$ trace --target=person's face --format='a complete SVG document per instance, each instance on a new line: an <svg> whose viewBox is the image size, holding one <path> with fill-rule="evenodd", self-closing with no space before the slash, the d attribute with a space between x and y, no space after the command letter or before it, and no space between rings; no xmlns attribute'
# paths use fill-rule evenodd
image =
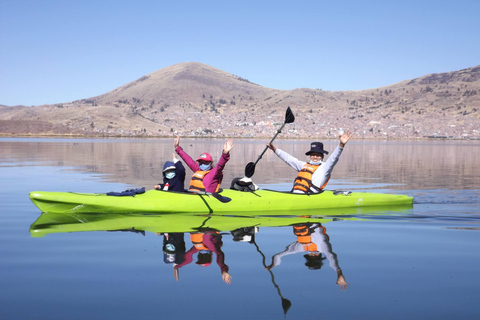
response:
<svg viewBox="0 0 480 320"><path fill-rule="evenodd" d="M310 160L314 162L316 162L322 160L323 160L323 154L314 152L310 154Z"/></svg>
<svg viewBox="0 0 480 320"><path fill-rule="evenodd" d="M171 169L173 170L169 170L165 172L164 173L164 177L167 179L173 179L175 175L175 170Z"/></svg>
<svg viewBox="0 0 480 320"><path fill-rule="evenodd" d="M169 176L168 175L175 172L175 170L173 169L166 171L164 173L165 176Z"/></svg>
<svg viewBox="0 0 480 320"><path fill-rule="evenodd" d="M200 160L198 162L199 165L206 165L204 164L208 165L211 165L212 162Z"/></svg>

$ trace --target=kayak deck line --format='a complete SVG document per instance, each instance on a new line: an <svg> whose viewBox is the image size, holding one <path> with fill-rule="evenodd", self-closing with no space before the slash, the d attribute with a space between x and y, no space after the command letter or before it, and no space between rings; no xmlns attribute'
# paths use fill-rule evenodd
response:
<svg viewBox="0 0 480 320"><path fill-rule="evenodd" d="M334 191L327 190L317 194L299 194L288 192L262 189L254 192L248 192L226 189L219 194L223 199L227 198L231 201L223 201L215 196L183 192L176 192L157 190L151 190L132 196L107 196L106 194L90 193L55 192L32 191L29 196L32 202L43 212L66 213L171 213L201 213L206 214L213 213L244 212L262 212L287 211L294 212L303 210L361 207L412 205L414 198L404 195L400 195L364 192Z"/></svg>

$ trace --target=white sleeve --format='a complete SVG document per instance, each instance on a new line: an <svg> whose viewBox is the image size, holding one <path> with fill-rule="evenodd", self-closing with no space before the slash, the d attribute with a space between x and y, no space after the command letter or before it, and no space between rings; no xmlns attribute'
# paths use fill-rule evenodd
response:
<svg viewBox="0 0 480 320"><path fill-rule="evenodd" d="M276 155L286 163L290 166L297 171L300 171L305 164L306 162L298 160L298 159L292 156L286 152L278 148L277 148L275 152Z"/></svg>
<svg viewBox="0 0 480 320"><path fill-rule="evenodd" d="M328 180L343 150L340 146L337 146L333 153L329 156L327 160L313 173L312 179L312 183L319 188L325 184Z"/></svg>
<svg viewBox="0 0 480 320"><path fill-rule="evenodd" d="M331 268L336 271L340 269L338 262L337 255L333 252L332 247L327 237L324 233L320 231L320 228L316 228L314 232L313 234L312 232L312 242L314 242L317 246L320 252L324 254L328 260Z"/></svg>
<svg viewBox="0 0 480 320"><path fill-rule="evenodd" d="M282 257L304 251L303 248L303 247L299 242L295 242L287 246L285 251L278 253L273 256L273 266L277 266L281 264L281 259Z"/></svg>

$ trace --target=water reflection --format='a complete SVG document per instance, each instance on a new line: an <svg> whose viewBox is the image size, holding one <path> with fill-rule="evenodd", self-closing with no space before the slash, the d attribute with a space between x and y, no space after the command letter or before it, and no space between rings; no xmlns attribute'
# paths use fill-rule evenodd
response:
<svg viewBox="0 0 480 320"><path fill-rule="evenodd" d="M94 231L126 231L138 233L151 232L159 235L180 233L199 234L210 232L227 232L232 234L234 239L240 239L239 230L243 228L278 227L287 226L300 223L324 223L342 218L339 214L333 217L316 215L308 216L228 216L205 214L206 215L183 214L150 215L146 214L82 213L63 214L58 213L42 213L30 227L31 237L42 237L49 234ZM357 219L348 215L344 219ZM249 238L243 235L242 239ZM168 238L165 243L169 243Z"/></svg>
<svg viewBox="0 0 480 320"><path fill-rule="evenodd" d="M209 267L212 263L213 254L215 253L216 257L216 263L220 269L221 273L222 279L226 284L231 284L232 277L229 273L229 266L225 264L225 255L221 248L223 244L222 239L222 235L217 231L206 231L204 232L190 233L191 248L185 253L184 258L182 262L174 265L174 276L177 281L179 280L179 273L181 268L189 264L193 261L193 256L197 253L197 259L196 264L202 267Z"/></svg>
<svg viewBox="0 0 480 320"><path fill-rule="evenodd" d="M279 266L283 257L294 254L303 253L306 260L305 265L309 270L319 270L323 265L323 260L328 259L330 267L337 273L336 285L340 285L341 290L345 290L349 288L338 262L337 255L333 252L331 243L325 227L318 223L301 223L293 225L293 232L297 239L296 241L288 245L285 250L276 254L272 257L272 261L270 265L265 267L269 270L276 266Z"/></svg>
<svg viewBox="0 0 480 320"><path fill-rule="evenodd" d="M183 263L186 250L186 246L184 238L184 233L165 233L163 236L163 245L162 247L164 255L164 262L167 264L172 264L177 265ZM158 236L162 234L157 233Z"/></svg>
<svg viewBox="0 0 480 320"><path fill-rule="evenodd" d="M261 255L263 267L269 272L271 277L271 281L273 285L276 289L281 301L282 308L285 315L291 306L292 305L291 301L283 296L279 285L276 283L274 274L270 267L266 265L266 257L255 240L255 234L260 231L258 227L244 227L231 231L232 236L234 241L239 242L243 242L251 244L255 246L257 252Z"/></svg>
<svg viewBox="0 0 480 320"><path fill-rule="evenodd" d="M392 214L408 217L411 212L411 206L379 206L373 207L332 208L317 210L298 210L287 215L288 212L278 212L276 216L273 212L247 212L229 213L229 215L184 213L166 214L116 213L42 213L30 227L31 237L42 237L48 234L57 233L95 231L114 231L151 232L156 234L185 233L192 233L208 231L231 232L234 239L248 239L248 235L242 235L238 229L245 228L273 227L290 226L302 223L324 223L336 220L356 220L361 219L365 216L370 218L379 215L384 217Z"/></svg>
<svg viewBox="0 0 480 320"><path fill-rule="evenodd" d="M480 145L474 141L368 141L354 140L349 143L334 171L331 184L337 179L351 179L360 183L373 182L387 183L391 189L426 189L430 188L467 189L477 188L480 183L479 177L476 173L480 156ZM170 139L26 139L0 138L0 165L11 163L18 165L31 163L60 166L71 166L90 173L106 174L109 181L148 187L156 185L162 174L162 165L172 157L174 138ZM265 146L266 141L252 140L237 140L232 151L232 157L225 169L224 184L243 174L246 163L255 160ZM292 183L296 173L287 170L274 154L266 153L263 160L258 163L255 172L255 183L260 184L283 183ZM182 139L185 150L192 154L199 154L205 150L211 150L212 154L217 155L221 153L224 141L212 139ZM309 141L295 140L278 140L276 145L291 154L301 155L309 145ZM339 142L335 140L325 140L324 144L326 150L332 151Z"/></svg>
<svg viewBox="0 0 480 320"><path fill-rule="evenodd" d="M308 252L306 266L311 270L320 270L324 259L328 259L332 268L337 271L337 283L345 290L348 286L338 265L337 255L333 252L324 224L340 218L337 217L303 216L289 216L285 217L267 216L246 217L180 214L162 215L122 214L66 214L44 213L29 227L32 237L40 237L53 233L63 233L93 231L115 231L139 233L151 232L159 236L163 236L163 263L172 265L173 277L180 282L182 268L199 266L197 272L201 273L204 267L218 266L222 280L227 284L231 284L233 278L230 272L230 266L226 263L227 255L222 249L225 235L230 235L233 242L242 242L253 246L261 256L263 268L270 274L272 283L280 297L282 309L285 315L293 303L287 298L283 296L272 269L281 264L282 257L301 252ZM292 228L298 240L287 246L285 251L275 254L271 259L272 263L267 266L267 258L256 241L256 235L263 227L277 227ZM352 220L356 218L347 216L341 219ZM279 245L286 239L277 239ZM196 261L193 266L189 266L195 259L196 254Z"/></svg>

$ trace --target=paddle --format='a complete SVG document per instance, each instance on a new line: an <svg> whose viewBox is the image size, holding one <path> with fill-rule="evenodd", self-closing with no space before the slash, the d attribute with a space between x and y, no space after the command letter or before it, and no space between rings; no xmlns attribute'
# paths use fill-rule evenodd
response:
<svg viewBox="0 0 480 320"><path fill-rule="evenodd" d="M265 260L266 260L266 258L262 251L260 249L255 240L254 239L253 243L260 255L261 253L263 266L268 270L271 276L271 279L274 286L277 290L278 294L281 298L282 308L284 312L285 317L287 313L292 304L290 300L283 297L280 290L279 286L276 284L275 280L274 275L270 268L267 268Z"/></svg>
<svg viewBox="0 0 480 320"><path fill-rule="evenodd" d="M221 195L220 193L216 192L212 193L193 190L188 190L188 192L191 192L200 195L205 195L208 197L212 196L214 198L218 200L223 203L227 203L231 201L232 199Z"/></svg>
<svg viewBox="0 0 480 320"><path fill-rule="evenodd" d="M255 171L255 167L258 162L262 157L268 148L269 147L265 147L265 148L256 161L248 163L245 168L245 176L249 178L250 178L254 175ZM277 131L275 135L271 140L270 143L274 143L273 142L277 136L281 131L287 123L293 123L295 119L295 118L289 106L286 111L285 120L282 126Z"/></svg>

